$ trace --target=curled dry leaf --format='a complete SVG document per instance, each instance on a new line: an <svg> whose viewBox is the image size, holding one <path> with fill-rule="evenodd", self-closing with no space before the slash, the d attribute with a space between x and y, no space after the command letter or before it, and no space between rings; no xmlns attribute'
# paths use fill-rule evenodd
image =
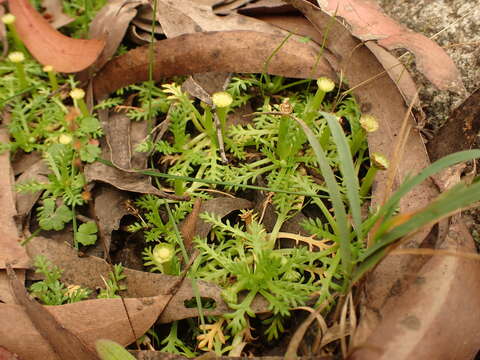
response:
<svg viewBox="0 0 480 360"><path fill-rule="evenodd" d="M128 214L125 203L129 198L128 194L125 193L107 185L101 185L95 190L94 205L94 211L99 230L100 240L88 253L90 255L98 255L106 257L105 251L109 251L110 248L112 232L119 229L121 219Z"/></svg>
<svg viewBox="0 0 480 360"><path fill-rule="evenodd" d="M229 32L218 32L189 34L170 39L159 41L155 44L154 80L172 76L215 71L230 72L258 73L265 70L265 62L285 38L280 36L251 31L233 31ZM93 83L95 98L100 99L117 89L133 83L144 81L148 80L148 46L143 46L114 59L105 65L95 78ZM311 47L290 38L272 58L267 67L269 73L288 77L299 78L326 76L336 79L336 75L324 59L320 59L316 67L317 52Z"/></svg>
<svg viewBox="0 0 480 360"><path fill-rule="evenodd" d="M42 159L31 165L26 171L21 174L16 181L16 185L32 181L36 181L40 183L48 183L48 178L47 176L51 171ZM26 217L27 217L30 212L42 193L42 191L31 193L33 192L22 192L16 193L16 199L17 219L20 223Z"/></svg>
<svg viewBox="0 0 480 360"><path fill-rule="evenodd" d="M468 259L461 256L436 255L433 251L433 258L415 275L410 288L399 297L391 299L385 306L381 323L366 341L358 345L350 358L354 360L373 359L403 360L412 359L424 360L431 359L473 359L480 346L480 340L478 333L480 318L480 262L476 259ZM465 252L475 253L475 244L467 228L459 219L455 219L450 227L448 235L441 249L460 253Z"/></svg>
<svg viewBox="0 0 480 360"><path fill-rule="evenodd" d="M248 17L238 14L231 14L225 17L220 17L214 14L211 6L204 5L196 1L186 0L160 0L157 12L157 18L160 22L167 37L173 37L187 33L217 31L232 31L236 30L255 31L268 33L285 36L288 34L279 29L272 27L268 24L253 18Z"/></svg>
<svg viewBox="0 0 480 360"><path fill-rule="evenodd" d="M20 37L33 56L43 65L51 65L58 72L62 72L69 73L78 72L90 66L97 58L101 52L104 46L103 40L94 40L74 39L63 35L52 27L30 4L28 0L16 0L9 2L10 12L16 16L16 27Z"/></svg>
<svg viewBox="0 0 480 360"><path fill-rule="evenodd" d="M412 31L388 17L374 0L317 0L320 8L332 16L342 17L351 27L351 34L363 41L376 40L379 45L390 50L404 48L410 51L415 55L417 68L438 88L444 90L451 90L464 93L465 89L459 72L452 60L438 44L421 34Z"/></svg>

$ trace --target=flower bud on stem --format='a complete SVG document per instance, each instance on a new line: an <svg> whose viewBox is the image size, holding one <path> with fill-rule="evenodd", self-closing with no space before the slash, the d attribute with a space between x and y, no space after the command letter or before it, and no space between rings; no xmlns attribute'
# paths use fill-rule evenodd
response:
<svg viewBox="0 0 480 360"><path fill-rule="evenodd" d="M88 109L84 100L85 93L83 89L78 88L74 88L70 93L70 95L74 101L76 105L76 106L80 111L83 116L90 116Z"/></svg>
<svg viewBox="0 0 480 360"><path fill-rule="evenodd" d="M24 62L25 58L25 57L24 53L17 51L16 51L9 54L8 58L11 62L15 64L16 68L16 74L19 81L20 88L23 89L27 87L28 85L27 78L23 62Z"/></svg>
<svg viewBox="0 0 480 360"><path fill-rule="evenodd" d="M45 67L44 65L43 71L44 71L48 74L50 85L52 89L52 91L54 91L58 90L58 83L56 75L56 73L51 65L46 65Z"/></svg>
<svg viewBox="0 0 480 360"><path fill-rule="evenodd" d="M16 29L15 23L16 19L15 15L8 13L10 14L5 14L1 19L2 21L7 27L11 34L14 41L15 47L16 50L22 52L25 56L26 52L26 49L21 39L20 38Z"/></svg>

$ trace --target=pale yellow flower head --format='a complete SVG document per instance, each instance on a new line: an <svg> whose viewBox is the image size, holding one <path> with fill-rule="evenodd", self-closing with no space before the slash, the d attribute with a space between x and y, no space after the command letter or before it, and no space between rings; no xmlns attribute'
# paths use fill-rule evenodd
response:
<svg viewBox="0 0 480 360"><path fill-rule="evenodd" d="M61 144L66 145L72 142L73 139L71 135L65 134L61 134L59 137L58 142Z"/></svg>
<svg viewBox="0 0 480 360"><path fill-rule="evenodd" d="M9 25L14 23L16 19L15 15L9 13L2 16L1 19L4 24Z"/></svg>
<svg viewBox="0 0 480 360"><path fill-rule="evenodd" d="M173 258L174 254L173 248L170 246L166 244L160 244L155 246L152 253L153 255L153 259L157 262L161 264L169 261Z"/></svg>
<svg viewBox="0 0 480 360"><path fill-rule="evenodd" d="M379 126L378 122L374 116L367 114L363 115L362 115L359 121L363 129L367 132L374 132L378 130Z"/></svg>
<svg viewBox="0 0 480 360"><path fill-rule="evenodd" d="M326 77L322 77L318 79L317 80L317 85L320 90L324 92L328 92L332 91L335 87L335 83L330 79Z"/></svg>
<svg viewBox="0 0 480 360"><path fill-rule="evenodd" d="M46 72L52 72L54 70L52 65L47 65L43 67L43 71Z"/></svg>
<svg viewBox="0 0 480 360"><path fill-rule="evenodd" d="M25 60L25 56L22 52L16 51L15 52L11 52L8 56L8 58L11 62L16 63L20 63L24 61Z"/></svg>
<svg viewBox="0 0 480 360"><path fill-rule="evenodd" d="M225 92L217 92L212 95L212 101L215 105L216 107L221 108L230 106L233 101L232 97L229 93Z"/></svg>
<svg viewBox="0 0 480 360"><path fill-rule="evenodd" d="M389 161L388 160L384 155L377 153L372 153L370 156L374 166L379 169L381 170L385 170L388 169L389 165Z"/></svg>
<svg viewBox="0 0 480 360"><path fill-rule="evenodd" d="M72 99L77 100L83 99L85 97L85 93L83 89L79 88L75 88L71 90L70 93L69 93L72 98Z"/></svg>

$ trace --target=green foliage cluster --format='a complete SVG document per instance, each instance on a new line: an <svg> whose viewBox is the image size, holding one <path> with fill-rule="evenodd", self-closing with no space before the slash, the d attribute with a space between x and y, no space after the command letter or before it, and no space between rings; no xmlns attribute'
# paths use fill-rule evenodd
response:
<svg viewBox="0 0 480 360"><path fill-rule="evenodd" d="M90 289L83 288L79 286L74 286L66 287L60 280L63 271L53 264L43 256L39 255L35 259L34 265L36 269L35 272L44 276L44 280L34 283L29 289L32 295L37 298L45 305L59 305L77 302L88 298L91 293Z"/></svg>

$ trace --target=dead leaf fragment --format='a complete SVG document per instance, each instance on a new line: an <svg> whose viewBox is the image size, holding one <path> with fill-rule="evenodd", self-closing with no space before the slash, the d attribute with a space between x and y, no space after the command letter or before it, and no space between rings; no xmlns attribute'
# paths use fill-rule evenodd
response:
<svg viewBox="0 0 480 360"><path fill-rule="evenodd" d="M129 344L136 340L125 312L127 310L136 336L143 334L152 326L171 295L162 295L151 298L124 299L126 310L121 299L104 299L90 300L58 306L48 306L42 307L54 317L59 324L82 340L89 348L94 349L95 341L101 338L113 340L124 346ZM50 359L58 359L48 343L39 333L32 323L24 308L20 305L0 304L0 317L2 321L2 327L0 327L0 343L11 351L16 352L23 360ZM62 359L74 359L72 356Z"/></svg>
<svg viewBox="0 0 480 360"><path fill-rule="evenodd" d="M415 275L409 289L400 297L391 299L382 311L383 319L379 326L365 342L358 345L351 356L353 360L374 359L402 360L413 359L423 360L432 359L473 359L480 348L480 340L478 333L480 318L480 265L478 261L459 256L434 255L428 263ZM458 252L475 252L475 245L468 230L458 218L451 224L448 235L442 249Z"/></svg>
<svg viewBox="0 0 480 360"><path fill-rule="evenodd" d="M216 71L224 72L258 73L265 70L265 62L285 38L280 36L250 31L233 31L229 32L218 32L187 34L175 38L158 41L155 45L154 80L172 76ZM96 99L100 99L116 89L134 83L148 80L148 46L142 46L108 62L94 79L94 92ZM321 58L316 67L317 53L311 46L289 39L268 63L268 73L296 78L302 78L326 76L336 80L336 75L325 60Z"/></svg>
<svg viewBox="0 0 480 360"><path fill-rule="evenodd" d="M128 26L137 13L136 8L141 5L150 3L146 0L114 0L108 2L96 15L90 24L89 35L89 39L100 39L105 41L105 46L99 57L95 60L94 68L99 69L113 56L124 37L127 30Z"/></svg>
<svg viewBox="0 0 480 360"><path fill-rule="evenodd" d="M10 153L7 151L0 154L0 202L2 209L0 212L0 269L5 269L6 263L12 263L12 267L17 268L26 268L30 267L30 260L24 248L19 243L19 234L14 219L16 212L15 205L14 182L13 173L10 164ZM8 131L4 128L0 128L0 142L9 142Z"/></svg>
<svg viewBox="0 0 480 360"><path fill-rule="evenodd" d="M415 55L417 68L436 86L442 90L451 90L463 93L465 89L459 72L452 60L438 44L421 34L412 31L387 16L376 2L372 0L319 0L318 4L322 10L333 16L338 16L344 19L351 27L351 34L363 41L376 40L379 45L390 50L404 48L410 51Z"/></svg>
<svg viewBox="0 0 480 360"><path fill-rule="evenodd" d="M30 298L22 282L16 277L15 272L8 263L7 265L7 273L10 280L11 287L17 302L23 309L28 316L34 326L48 343L55 354L55 358L63 359L82 360L99 360L92 349L88 349L86 345L75 335L68 330L59 323L52 314L36 301ZM24 333L19 333L19 338ZM12 344L6 346L12 348ZM17 328L17 332L22 329Z"/></svg>
<svg viewBox="0 0 480 360"><path fill-rule="evenodd" d="M58 72L72 73L80 71L88 67L94 62L101 52L105 44L102 40L93 40L75 39L65 36L51 27L47 20L42 17L30 4L28 0L17 0L9 2L10 12L16 16L16 28L22 41L34 57L43 65L51 65Z"/></svg>
<svg viewBox="0 0 480 360"><path fill-rule="evenodd" d="M105 286L101 276L107 279L112 267L102 259L90 256L80 257L74 249L64 243L41 237L34 237L27 245L27 250L30 256L44 255L55 265L64 270L61 280L67 284L76 284L93 289ZM175 276L132 270L125 267L124 272L126 276L125 283L127 290L122 294L126 297L141 298L155 296L161 294L167 294L179 278ZM198 309L194 308L186 308L184 302L195 298L195 293L190 279L186 279L163 311L160 320L163 324L173 321L198 316ZM221 296L221 288L214 284L203 281L197 281L197 286L201 297L214 299L216 305L214 310L204 310L205 315L219 315L231 311ZM261 297L257 297L251 305L255 312L266 312L268 308L268 302ZM29 279L39 279L38 274L30 273Z"/></svg>
<svg viewBox="0 0 480 360"><path fill-rule="evenodd" d="M70 23L75 20L63 12L63 6L62 1L58 0L43 0L42 5L45 9L44 17L46 15L48 16L48 20L53 27L57 29Z"/></svg>

